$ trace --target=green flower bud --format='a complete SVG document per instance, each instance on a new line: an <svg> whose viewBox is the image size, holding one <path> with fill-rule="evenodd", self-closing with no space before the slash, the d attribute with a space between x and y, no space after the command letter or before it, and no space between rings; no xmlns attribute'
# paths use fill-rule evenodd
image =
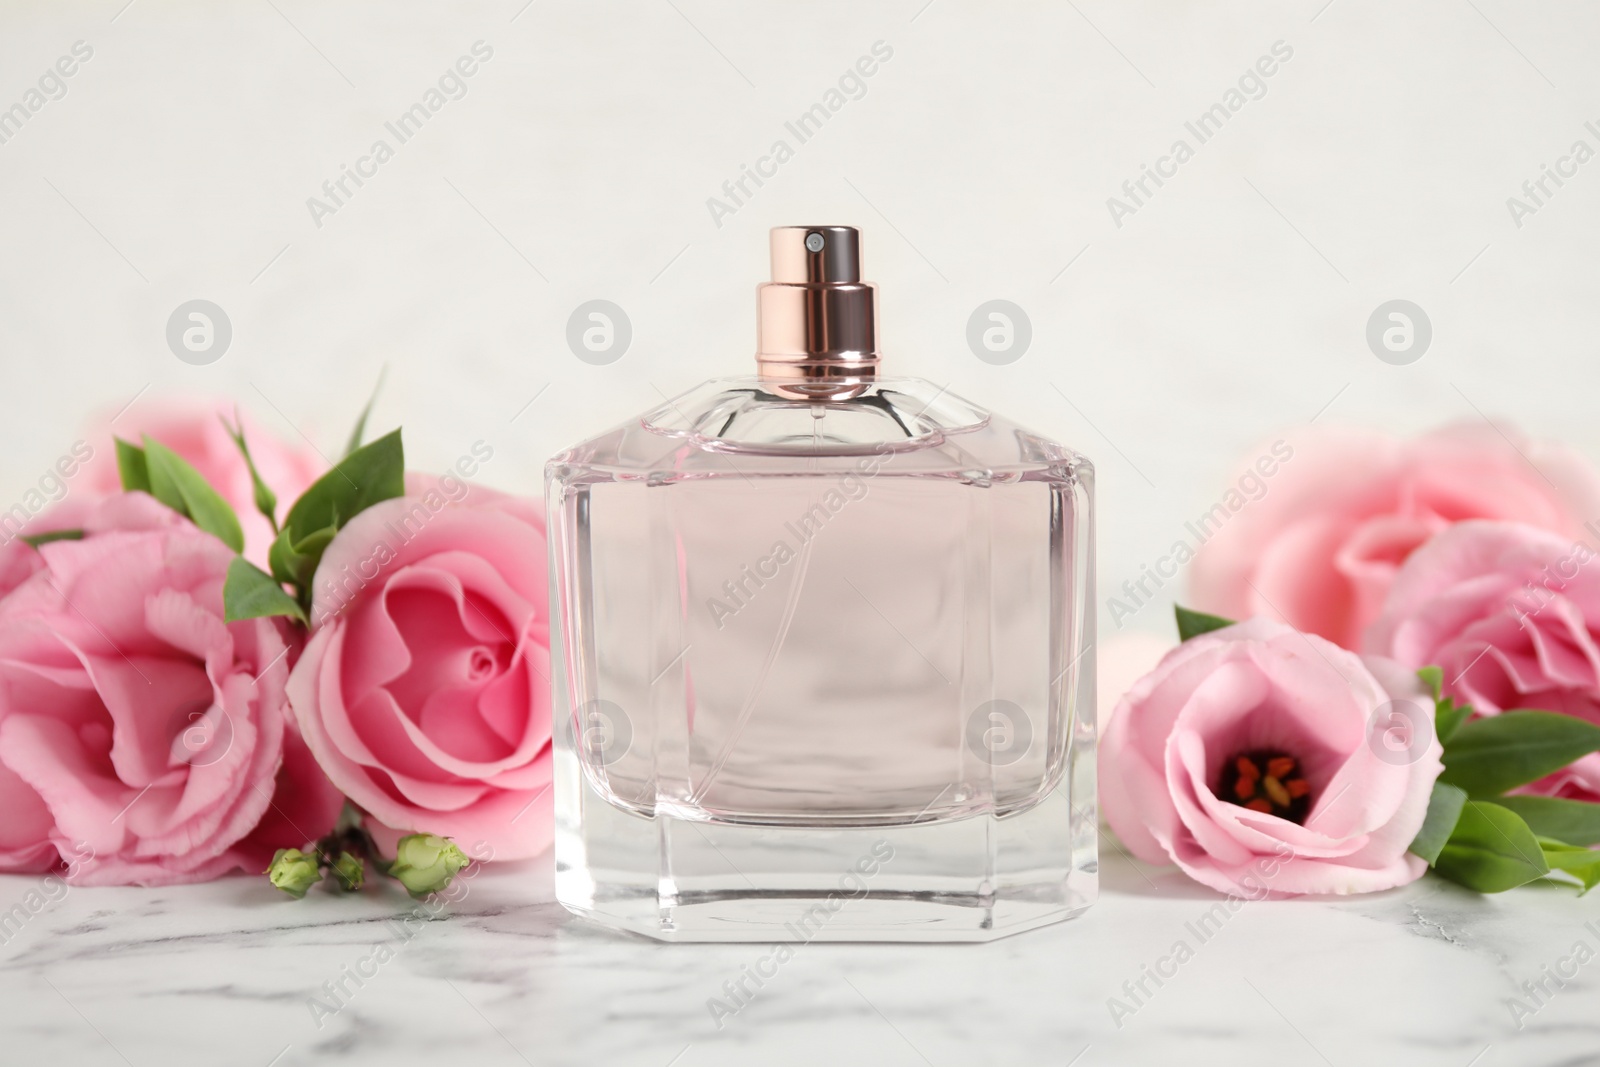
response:
<svg viewBox="0 0 1600 1067"><path fill-rule="evenodd" d="M396 859L390 866L388 873L402 883L413 898L421 898L448 887L456 873L468 865L471 860L449 839L430 834L413 834L404 837L398 842Z"/></svg>
<svg viewBox="0 0 1600 1067"><path fill-rule="evenodd" d="M273 885L296 899L301 899L322 877L316 857L296 849L278 849L266 873Z"/></svg>
<svg viewBox="0 0 1600 1067"><path fill-rule="evenodd" d="M345 891L354 891L363 888L365 877L365 866L363 860L347 851L342 851L330 866L339 888Z"/></svg>

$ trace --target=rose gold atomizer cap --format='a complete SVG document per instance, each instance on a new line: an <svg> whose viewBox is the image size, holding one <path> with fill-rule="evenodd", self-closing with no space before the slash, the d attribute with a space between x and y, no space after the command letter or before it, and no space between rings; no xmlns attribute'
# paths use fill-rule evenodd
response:
<svg viewBox="0 0 1600 1067"><path fill-rule="evenodd" d="M879 357L876 345L876 286L861 281L859 231L848 226L788 226L773 228L770 237L772 281L758 286L758 370L774 393L792 399L819 400L845 399L862 393L875 378Z"/></svg>

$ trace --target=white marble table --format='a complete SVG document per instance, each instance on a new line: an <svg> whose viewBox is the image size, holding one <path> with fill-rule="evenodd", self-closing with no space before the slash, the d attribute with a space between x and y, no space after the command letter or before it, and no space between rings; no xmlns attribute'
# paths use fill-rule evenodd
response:
<svg viewBox="0 0 1600 1067"><path fill-rule="evenodd" d="M1600 1062L1600 959L1577 964L1576 944L1600 951L1600 900L1548 885L1480 898L1430 878L1401 891L1356 899L1245 903L1198 929L1220 899L1171 872L1146 870L1112 854L1104 867L1101 902L1082 919L990 944L937 946L805 945L719 1030L706 1004L769 950L758 945L662 945L588 926L556 905L547 862L487 869L461 901L435 921L399 926L412 904L398 892L341 900L318 892L296 904L251 878L173 889L71 889L7 932L0 948L0 1064L290 1066L315 1063L586 1064L693 1067L727 1064L919 1065L1294 1064L1519 1067ZM24 900L39 878L0 877L0 908ZM1137 1004L1122 988L1158 966L1168 976ZM1508 1001L1519 994L1534 1012L1518 1028ZM1551 991L1541 1007L1519 987L1537 979ZM1194 951L1179 965L1169 957L1180 939ZM342 981L349 994L330 997L323 983ZM1134 1010L1114 1020L1109 997ZM1548 974L1575 974L1560 988Z"/></svg>

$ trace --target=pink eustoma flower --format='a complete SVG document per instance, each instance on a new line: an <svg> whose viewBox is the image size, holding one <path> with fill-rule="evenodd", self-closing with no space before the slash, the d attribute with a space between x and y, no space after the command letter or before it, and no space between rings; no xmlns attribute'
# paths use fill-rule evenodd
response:
<svg viewBox="0 0 1600 1067"><path fill-rule="evenodd" d="M1293 456L1274 465L1271 476L1246 471L1237 483L1246 488L1199 520L1208 537L1191 563L1189 606L1233 619L1266 613L1353 650L1361 649L1364 630L1378 617L1397 571L1412 552L1455 522L1473 519L1517 520L1576 538L1586 522L1600 515L1600 476L1581 455L1559 444L1530 440L1514 429L1477 423L1446 426L1412 440L1397 440L1374 431L1322 426L1289 438Z"/></svg>
<svg viewBox="0 0 1600 1067"><path fill-rule="evenodd" d="M1368 634L1368 649L1410 665L1439 665L1446 692L1485 716L1521 707L1570 714L1600 725L1600 563L1589 546L1526 524L1482 521L1458 524L1412 555L1395 580L1384 613ZM1530 786L1526 791L1600 801L1600 754L1592 754Z"/></svg>
<svg viewBox="0 0 1600 1067"><path fill-rule="evenodd" d="M68 880L76 884L166 884L201 881L257 862L267 842L247 842L269 810L286 814L314 837L330 828L339 800L330 787L275 795L288 725L285 693L290 649L280 623L273 620L223 621L222 587L233 552L142 492L101 500L85 517L86 537L41 545L38 569L0 602L0 794L7 807L7 828L0 836L0 869L40 869L68 860Z"/></svg>
<svg viewBox="0 0 1600 1067"><path fill-rule="evenodd" d="M1439 745L1430 727L1432 702L1414 673L1388 660L1362 658L1325 640L1261 617L1190 639L1169 653L1125 695L1109 722L1099 764L1101 798L1108 823L1132 854L1149 863L1174 863L1194 879L1223 893L1253 897L1370 892L1410 883L1424 872L1427 863L1406 851L1423 822L1433 783L1442 770Z"/></svg>

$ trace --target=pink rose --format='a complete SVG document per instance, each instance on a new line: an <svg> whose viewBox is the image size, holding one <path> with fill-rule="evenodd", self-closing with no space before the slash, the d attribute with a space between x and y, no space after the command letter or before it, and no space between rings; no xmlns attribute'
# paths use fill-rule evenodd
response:
<svg viewBox="0 0 1600 1067"><path fill-rule="evenodd" d="M1398 568L1414 550L1451 523L1474 518L1513 519L1576 538L1587 522L1600 518L1600 477L1585 459L1562 446L1529 440L1511 428L1474 423L1447 426L1408 442L1366 430L1324 428L1291 440L1294 454L1266 478L1256 477L1263 493L1225 515L1197 554L1190 569L1190 607L1232 618L1267 614L1353 649L1362 648L1362 632L1378 616Z"/></svg>
<svg viewBox="0 0 1600 1067"><path fill-rule="evenodd" d="M1477 521L1457 524L1414 553L1395 579L1384 613L1368 633L1368 649L1412 666L1437 665L1442 669L1445 692L1489 716L1512 708L1534 708L1570 714L1600 725L1600 569L1589 546L1521 523ZM1592 754L1527 788L1534 792L1600 800L1600 754Z"/></svg>
<svg viewBox="0 0 1600 1067"><path fill-rule="evenodd" d="M52 837L55 826L54 819L43 799L29 784L0 761L0 810L5 814L0 820L0 873L36 873L48 871L57 866L62 858Z"/></svg>
<svg viewBox="0 0 1600 1067"><path fill-rule="evenodd" d="M1107 822L1135 856L1149 863L1174 862L1191 877L1221 892L1251 897L1375 891L1409 883L1424 872L1427 863L1407 851L1425 817L1433 782L1442 771L1441 747L1430 729L1432 702L1415 675L1391 661L1360 657L1331 643L1259 617L1191 639L1172 651L1123 698L1105 733L1099 783ZM1424 729L1408 749L1397 749L1390 732L1403 721Z"/></svg>
<svg viewBox="0 0 1600 1067"><path fill-rule="evenodd" d="M82 486L93 494L115 493L121 489L113 438L118 437L138 445L146 434L165 445L194 467L237 512L245 537L245 555L264 568L273 535L268 522L255 508L253 485L245 461L221 421L235 422L235 406L230 400L138 401L112 421L101 424L90 437L95 456L84 466ZM279 517L328 467L309 445L291 445L269 432L247 414L242 414L243 430L258 472L279 501Z"/></svg>
<svg viewBox="0 0 1600 1067"><path fill-rule="evenodd" d="M53 532L81 528L93 513L98 501L83 494L73 497L67 497L38 515L14 526L0 516L0 598L2 598L43 567L43 560L38 551L23 538Z"/></svg>
<svg viewBox="0 0 1600 1067"><path fill-rule="evenodd" d="M548 609L544 521L537 503L467 486L455 477L433 480L410 477L407 497L382 502L358 514L331 542L314 577L313 634L289 682L290 699L306 740L333 782L380 824L374 831L385 840L395 831L432 833L453 838L467 851L500 859L529 858L546 848L553 835L553 813L547 793L552 779Z"/></svg>
<svg viewBox="0 0 1600 1067"><path fill-rule="evenodd" d="M89 536L42 545L41 568L0 602L0 793L6 805L6 829L0 837L0 869L36 869L69 858L68 880L78 884L170 884L206 880L256 859L238 847L273 807L292 809L313 836L326 831L333 817L272 792L284 748L288 646L276 621L223 622L221 590L232 552L142 492L102 500L84 519Z"/></svg>
<svg viewBox="0 0 1600 1067"><path fill-rule="evenodd" d="M271 803L258 824L233 850L247 874L264 872L278 849L287 847L302 848L333 831L346 799L324 773L303 737L293 715L285 704L284 710L285 724L282 761L274 781ZM296 657L292 651L289 662L293 663Z"/></svg>

